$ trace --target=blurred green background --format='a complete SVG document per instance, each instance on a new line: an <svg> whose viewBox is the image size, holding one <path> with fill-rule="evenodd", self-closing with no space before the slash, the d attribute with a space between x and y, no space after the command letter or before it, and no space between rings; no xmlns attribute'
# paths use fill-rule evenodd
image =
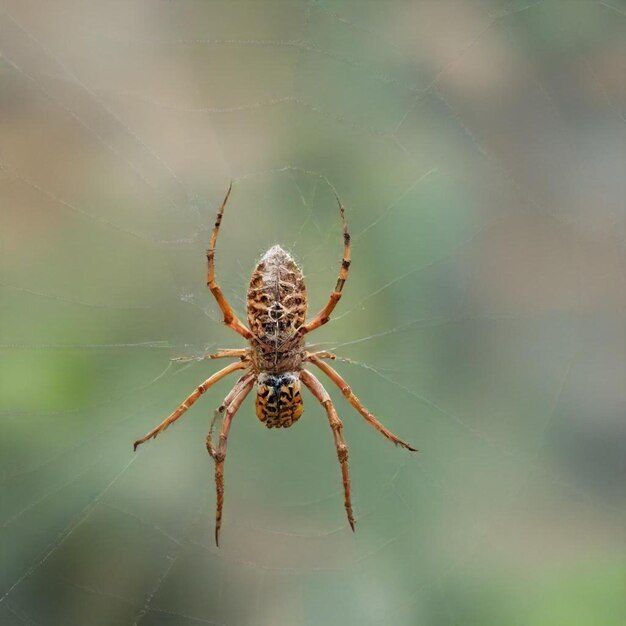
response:
<svg viewBox="0 0 626 626"><path fill-rule="evenodd" d="M626 321L625 317L626 7L622 1L289 1L205 2L188 0L112 2L3 0L0 15L0 505L0 622L4 625L433 625L612 626L625 620ZM241 313L250 272L262 252L277 242L293 252L306 274L312 309L320 309L335 281L341 254L341 229L332 188L343 198L353 239L353 266L336 318L309 339L351 361L336 364L362 400L389 428L421 449L412 456L382 438L327 384L346 427L357 529L352 535L345 518L339 468L325 414L308 394L304 419L286 431L267 431L256 419L250 397L233 423L226 466L226 500L220 549L215 548L213 465L203 445L211 415L235 379L222 380L171 429L133 455L131 442L162 420L193 388L218 368L215 362L170 363L170 357L244 345L225 327L205 287L205 250L213 218L230 179L235 181L217 249L217 272L224 291Z"/></svg>

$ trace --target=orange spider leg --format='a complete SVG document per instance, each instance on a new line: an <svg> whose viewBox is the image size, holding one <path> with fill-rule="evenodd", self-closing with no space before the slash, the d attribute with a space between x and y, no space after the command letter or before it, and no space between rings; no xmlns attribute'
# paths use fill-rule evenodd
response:
<svg viewBox="0 0 626 626"><path fill-rule="evenodd" d="M253 337L251 332L238 318L223 294L215 278L214 255L217 238L224 210L232 189L232 182L231 182L225 197L219 209L207 252L208 269L207 280L207 285L215 298L224 316L224 323L248 340Z"/></svg>
<svg viewBox="0 0 626 626"><path fill-rule="evenodd" d="M349 523L353 531L355 530L355 521L353 515L350 492L350 483L348 469L348 449L343 437L343 424L338 416L331 399L328 393L318 379L311 373L303 369L300 373L300 378L315 397L323 406L327 413L330 426L332 430L338 458L341 465L344 493L344 504Z"/></svg>
<svg viewBox="0 0 626 626"><path fill-rule="evenodd" d="M221 526L223 502L224 500L224 464L225 460L228 436L233 417L252 388L254 384L254 374L252 373L247 377L243 377L229 394L224 401L223 406L226 406L217 449L214 448L211 441L212 423L207 439L207 450L215 462L216 506L216 514L215 537L216 545L219 546L219 533Z"/></svg>
<svg viewBox="0 0 626 626"><path fill-rule="evenodd" d="M329 300L326 305L312 320L300 327L299 334L301 336L314 330L328 322L331 314L341 297L343 288L348 276L348 272L350 265L350 236L348 232L344 209L337 197L337 199L343 224L344 244L344 252L336 285L334 290L331 294Z"/></svg>
<svg viewBox="0 0 626 626"><path fill-rule="evenodd" d="M247 364L243 362L237 362L227 366L213 375L196 388L174 412L159 425L143 437L135 441L133 445L134 451L140 445L146 441L152 439L162 432L171 424L180 418L198 399L203 394L214 384L232 372L237 370L246 368Z"/></svg>
<svg viewBox="0 0 626 626"><path fill-rule="evenodd" d="M244 358L249 354L249 350L244 348L242 349L229 349L221 350L215 353L201 356L200 357L188 356L173 357L169 360L176 362L180 362L197 361L222 358Z"/></svg>
<svg viewBox="0 0 626 626"><path fill-rule="evenodd" d="M364 406L353 392L345 380L329 365L320 360L313 355L310 355L308 360L321 369L338 387L349 402L363 417L368 422L379 432L395 444L403 447L411 451L418 451L414 447L399 438L390 431Z"/></svg>
<svg viewBox="0 0 626 626"><path fill-rule="evenodd" d="M256 376L253 372L248 372L241 376L238 380L217 409L215 409L213 418L210 425L209 431L206 438L206 447L209 454L213 459L215 451L212 441L212 435L215 423L219 415L222 415L227 406L231 403L233 399L248 382Z"/></svg>

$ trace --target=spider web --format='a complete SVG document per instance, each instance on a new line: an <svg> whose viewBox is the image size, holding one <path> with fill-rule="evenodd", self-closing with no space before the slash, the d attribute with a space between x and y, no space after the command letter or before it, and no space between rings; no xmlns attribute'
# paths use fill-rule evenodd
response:
<svg viewBox="0 0 626 626"><path fill-rule="evenodd" d="M620 624L624 542L625 214L624 3L595 1L359 2L42 2L2 1L0 16L0 165L2 262L0 325L1 518L0 620L4 624L221 624ZM214 547L213 465L203 446L211 414L235 380L221 381L169 432L132 454L131 443L161 420L218 365L197 360L175 364L169 358L243 345L224 325L206 290L204 256L213 217L231 178L235 184L217 247L217 279L240 313L250 271L263 251L278 241L293 252L304 268L313 309L321 306L334 283L341 255L341 228L334 197L337 192L347 209L355 261L335 319L310 337L317 347L338 352L337 368L386 426L421 449L416 456L394 448L364 423L325 379L345 425L358 530L353 536L344 517L339 469L324 412L307 396L305 418L283 434L259 427L249 398L235 420L229 444L222 546Z"/></svg>

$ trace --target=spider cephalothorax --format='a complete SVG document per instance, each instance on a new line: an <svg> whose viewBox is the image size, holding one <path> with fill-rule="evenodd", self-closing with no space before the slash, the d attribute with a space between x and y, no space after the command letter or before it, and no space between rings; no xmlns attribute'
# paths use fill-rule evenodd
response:
<svg viewBox="0 0 626 626"><path fill-rule="evenodd" d="M207 253L208 267L207 284L223 313L224 323L250 342L250 348L223 350L203 358L239 358L237 362L230 364L210 377L194 390L180 406L158 426L134 443L134 448L155 437L177 419L204 393L215 383L234 371L243 370L242 375L217 410L206 440L207 450L215 462L215 475L217 498L215 537L218 544L224 493L223 473L228 436L233 417L252 388L257 385L256 414L268 428L289 427L302 416L303 410L301 383L305 385L325 409L332 432L342 473L346 514L352 530L355 524L352 510L347 460L348 450L343 438L343 425L328 394L318 379L302 365L312 363L324 372L339 388L350 404L377 430L395 444L414 451L413 447L390 432L360 402L344 379L324 360L337 358L331 352L310 352L305 349L304 336L327 322L341 296L350 265L350 239L341 202L339 208L343 223L344 252L336 285L325 307L306 323L307 297L302 272L291 256L279 246L271 247L261 259L252 273L247 300L247 328L237 317L228 303L215 279L214 262L215 246L224 210L232 189L231 185L218 212ZM213 446L212 433L215 420L220 414L223 418L217 447Z"/></svg>

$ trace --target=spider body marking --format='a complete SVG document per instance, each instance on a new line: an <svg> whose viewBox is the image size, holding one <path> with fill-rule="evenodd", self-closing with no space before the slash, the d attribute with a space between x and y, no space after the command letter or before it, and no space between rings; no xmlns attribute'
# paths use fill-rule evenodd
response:
<svg viewBox="0 0 626 626"><path fill-rule="evenodd" d="M299 419L303 412L304 407L302 399L299 371L276 374L260 373L257 378L258 388L256 402L256 415L267 428L289 427Z"/></svg>
<svg viewBox="0 0 626 626"><path fill-rule="evenodd" d="M249 341L249 348L223 350L203 358L236 358L240 359L211 376L194 390L176 410L158 426L134 443L134 449L146 441L154 438L179 418L214 384L229 374L239 370L245 370L215 413L206 440L207 451L215 462L216 502L215 541L219 545L224 495L224 466L228 436L233 418L246 397L256 384L256 415L267 428L288 428L302 416L304 407L301 390L303 383L324 408L332 433L342 474L345 508L350 527L354 530L355 522L352 510L348 469L348 450L343 437L343 426L330 397L321 383L303 364L312 363L327 375L353 407L379 432L395 444L412 451L417 450L396 436L365 408L343 378L325 360L337 358L331 352L307 352L304 336L326 323L340 298L350 268L350 240L343 207L337 199L343 224L344 250L336 285L323 309L306 323L307 296L303 273L292 257L278 245L272 247L262 257L252 273L247 295L247 327L239 320L224 296L215 278L214 256L216 242L224 211L232 189L232 183L218 212L207 252L208 269L207 285L221 309L225 324ZM212 437L215 422L221 415L222 419L218 444L214 445Z"/></svg>

